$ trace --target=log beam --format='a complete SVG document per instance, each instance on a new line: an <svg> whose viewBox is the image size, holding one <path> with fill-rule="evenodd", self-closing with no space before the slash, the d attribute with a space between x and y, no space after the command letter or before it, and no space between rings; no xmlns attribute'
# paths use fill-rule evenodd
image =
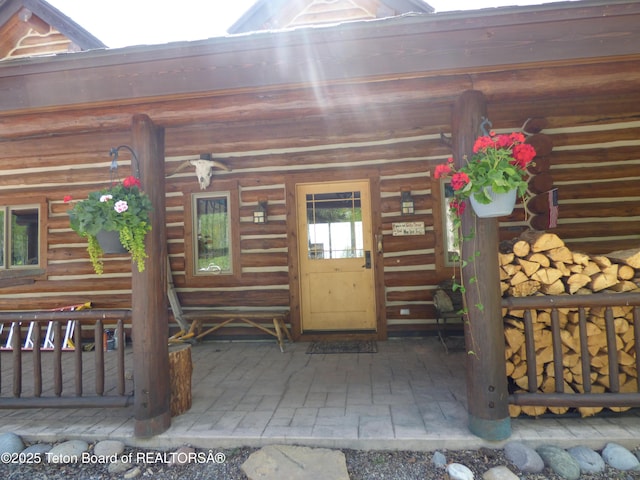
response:
<svg viewBox="0 0 640 480"><path fill-rule="evenodd" d="M156 127L147 115L134 115L132 123L133 150L137 152L139 161L142 187L150 198L152 205L152 210L150 215L152 229L145 241L148 256L143 273L132 267L132 327L134 351L134 376L135 380L134 401L135 424L134 435L140 437L150 437L166 431L171 425L168 338L168 314L166 262L156 260L166 258L165 204L164 133L162 128Z"/></svg>
<svg viewBox="0 0 640 480"><path fill-rule="evenodd" d="M507 380L504 361L505 355L504 330L501 318L498 249L498 224L496 218L478 219L468 207L462 216L462 259L473 259L462 271L462 280L466 287L465 300L468 311L465 326L465 340L468 354L467 361L467 398L471 399L468 404L470 432L482 438L494 441L506 439L512 434L508 406ZM452 120L453 153L457 167L462 167L465 156L471 157L474 142L480 131L481 118L486 116L486 100L482 92L471 90L463 93L455 103Z"/></svg>

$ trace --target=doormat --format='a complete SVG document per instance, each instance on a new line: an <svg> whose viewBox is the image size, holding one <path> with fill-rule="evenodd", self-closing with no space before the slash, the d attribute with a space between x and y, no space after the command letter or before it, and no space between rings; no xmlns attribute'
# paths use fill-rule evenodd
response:
<svg viewBox="0 0 640 480"><path fill-rule="evenodd" d="M306 352L308 354L327 354L350 353L377 353L377 343L374 341L363 341L356 340L352 341L324 341L312 342L309 346Z"/></svg>

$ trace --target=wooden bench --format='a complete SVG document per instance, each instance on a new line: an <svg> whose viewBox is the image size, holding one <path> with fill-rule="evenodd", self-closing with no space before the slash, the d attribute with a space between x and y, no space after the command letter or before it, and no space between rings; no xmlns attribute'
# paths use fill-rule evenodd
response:
<svg viewBox="0 0 640 480"><path fill-rule="evenodd" d="M227 311L203 310L192 312L184 312L181 317L187 321L191 321L191 325L186 333L179 334L169 339L182 341L190 339L199 340L223 327L235 322L243 322L252 326L269 335L276 337L281 352L284 352L283 341L283 333L290 342L292 342L292 338L286 325L289 315L289 311L247 311L243 312ZM257 323L256 320L263 319L269 318L273 323L273 329ZM210 321L217 322L214 326L204 329L204 321Z"/></svg>

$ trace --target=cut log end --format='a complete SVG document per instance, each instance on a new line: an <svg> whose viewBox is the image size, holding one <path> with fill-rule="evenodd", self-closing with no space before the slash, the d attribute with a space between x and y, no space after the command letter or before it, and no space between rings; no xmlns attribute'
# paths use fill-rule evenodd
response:
<svg viewBox="0 0 640 480"><path fill-rule="evenodd" d="M511 296L552 295L589 295L598 292L617 292L640 291L637 282L640 276L635 265L640 266L640 249L615 252L605 255L589 255L571 251L555 234L527 231L518 238L502 244L500 266L500 282L503 293ZM592 307L581 312L576 308L556 308L555 313L560 331L564 393L602 393L610 391L637 392L636 345L633 306ZM536 390L541 394L555 392L557 387L551 309L547 308L529 311L532 324L534 358L527 358L533 352L526 347L524 310L503 310L504 324L506 373L517 392ZM527 406L509 405L510 416L528 415L536 417L548 412L559 415L575 410L585 418L602 412L603 407ZM610 345L612 332L607 327L608 318L612 319L615 344ZM587 354L589 359L589 371L583 372L583 358ZM531 366L535 366L536 378L531 381L528 376ZM629 407L607 407L613 411L624 411ZM617 368L611 369L610 362L613 357L617 363ZM619 372L617 376L610 379L611 371ZM616 350L615 355L610 355L609 348ZM581 338L586 338L586 344L582 347Z"/></svg>

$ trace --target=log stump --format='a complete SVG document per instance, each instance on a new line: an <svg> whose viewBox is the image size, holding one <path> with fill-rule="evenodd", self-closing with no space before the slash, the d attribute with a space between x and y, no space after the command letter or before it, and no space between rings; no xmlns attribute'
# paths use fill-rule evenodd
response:
<svg viewBox="0 0 640 480"><path fill-rule="evenodd" d="M172 417L179 415L190 409L192 405L192 400L191 381L193 369L191 355L191 345L186 344L170 346L169 351L170 393L171 391L170 406L170 413Z"/></svg>

